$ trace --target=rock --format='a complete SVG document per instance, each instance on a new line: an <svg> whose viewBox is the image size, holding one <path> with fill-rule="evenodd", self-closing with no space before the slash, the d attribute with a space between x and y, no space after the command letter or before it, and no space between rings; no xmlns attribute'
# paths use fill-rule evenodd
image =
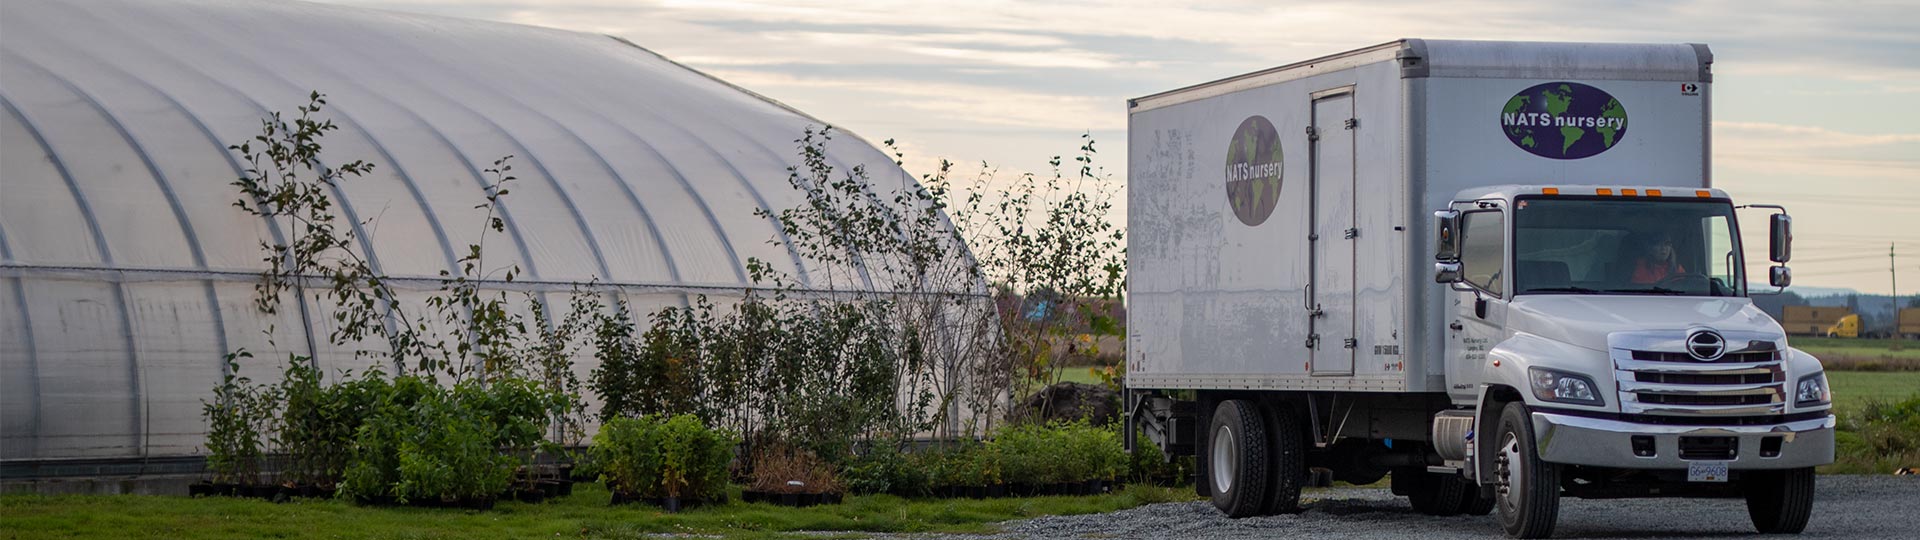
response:
<svg viewBox="0 0 1920 540"><path fill-rule="evenodd" d="M1028 416L1037 415L1040 421L1088 419L1093 425L1107 425L1119 420L1120 399L1117 392L1104 386L1070 382L1061 382L1049 386L1026 398L1016 413Z"/></svg>

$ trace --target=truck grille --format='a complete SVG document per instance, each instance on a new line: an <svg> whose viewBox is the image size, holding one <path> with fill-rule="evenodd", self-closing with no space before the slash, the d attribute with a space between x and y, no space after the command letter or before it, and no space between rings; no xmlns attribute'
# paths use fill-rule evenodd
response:
<svg viewBox="0 0 1920 540"><path fill-rule="evenodd" d="M1615 336L1610 353L1614 363L1621 413L1633 415L1684 417L1740 417L1784 414L1786 385L1782 353L1773 347L1773 340L1751 335L1728 336L1727 343L1736 343L1748 350L1732 350L1711 361L1701 361L1685 351L1684 334L1676 336L1670 332Z"/></svg>
<svg viewBox="0 0 1920 540"><path fill-rule="evenodd" d="M1706 406L1723 405L1752 405L1772 403L1772 396L1762 394L1740 395L1677 395L1646 392L1636 392L1639 402L1644 403L1667 405L1702 405Z"/></svg>
<svg viewBox="0 0 1920 540"><path fill-rule="evenodd" d="M1708 373L1700 374L1686 373L1635 372L1634 377L1637 382L1668 384L1711 385L1724 385L1753 384L1784 381L1784 373L1752 373L1727 375Z"/></svg>
<svg viewBox="0 0 1920 540"><path fill-rule="evenodd" d="M1633 360L1668 362L1703 362L1684 352L1673 352L1636 350L1631 352ZM1749 363L1774 361L1779 359L1779 353L1772 351L1729 353L1713 361L1717 363Z"/></svg>

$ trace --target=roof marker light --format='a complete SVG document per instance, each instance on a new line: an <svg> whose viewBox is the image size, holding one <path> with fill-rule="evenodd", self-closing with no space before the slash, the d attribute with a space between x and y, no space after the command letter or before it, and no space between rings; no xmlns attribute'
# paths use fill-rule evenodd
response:
<svg viewBox="0 0 1920 540"><path fill-rule="evenodd" d="M1648 189L1645 193L1649 196L1657 197L1662 196L1663 193L1662 190L1656 189Z"/></svg>
<svg viewBox="0 0 1920 540"><path fill-rule="evenodd" d="M1625 196L1638 196L1638 190L1634 189L1622 189L1621 194Z"/></svg>
<svg viewBox="0 0 1920 540"><path fill-rule="evenodd" d="M1558 195L1561 191L1557 188L1550 187L1542 189L1542 193L1546 195Z"/></svg>
<svg viewBox="0 0 1920 540"><path fill-rule="evenodd" d="M1595 192L1599 195L1613 195L1613 190L1609 188L1598 188Z"/></svg>
<svg viewBox="0 0 1920 540"><path fill-rule="evenodd" d="M1698 190L1694 192L1697 197L1706 198L1711 197L1711 192L1707 190Z"/></svg>

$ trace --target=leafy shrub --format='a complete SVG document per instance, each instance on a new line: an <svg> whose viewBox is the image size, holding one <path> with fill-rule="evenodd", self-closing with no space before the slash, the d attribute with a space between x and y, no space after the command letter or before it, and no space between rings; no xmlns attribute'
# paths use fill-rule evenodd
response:
<svg viewBox="0 0 1920 540"><path fill-rule="evenodd" d="M731 434L709 429L693 416L681 415L662 420L659 416L611 419L603 424L588 452L609 488L617 492L642 497L670 497L712 499L724 496L733 447L737 442Z"/></svg>
<svg viewBox="0 0 1920 540"><path fill-rule="evenodd" d="M849 491L859 494L888 493L905 496L923 496L929 493L930 480L924 459L901 452L899 444L889 441L874 441L865 452L853 459L843 470L840 475Z"/></svg>
<svg viewBox="0 0 1920 540"><path fill-rule="evenodd" d="M251 354L243 350L225 355L227 369L220 385L216 387L212 401L203 401L202 417L208 422L207 448L209 452L206 463L216 483L258 483L264 457L263 439L276 399L271 388L253 383L250 378L240 375L239 358L251 358Z"/></svg>
<svg viewBox="0 0 1920 540"><path fill-rule="evenodd" d="M1044 426L1036 424L1016 424L1002 428L991 443L992 463L998 467L994 476L1016 482L1044 484L1116 479L1127 473L1130 461L1114 427L1094 427L1083 420L1074 422L1058 422Z"/></svg>
<svg viewBox="0 0 1920 540"><path fill-rule="evenodd" d="M276 437L278 446L287 452L287 479L300 484L331 486L340 482L351 459L355 435L363 421L376 407L385 383L376 372L360 378L349 378L331 386L322 384L320 372L310 361L294 361L284 372L279 391L286 406L281 413L280 430Z"/></svg>
<svg viewBox="0 0 1920 540"><path fill-rule="evenodd" d="M1886 474L1898 468L1920 466L1920 394L1901 401L1870 401L1857 407L1840 411L1836 442L1836 462L1824 469L1828 472L1841 473Z"/></svg>
<svg viewBox="0 0 1920 540"><path fill-rule="evenodd" d="M1173 475L1173 464L1168 461L1160 447L1156 445L1143 433L1136 433L1133 450L1129 457L1129 477L1132 482L1150 482L1155 480L1169 477Z"/></svg>
<svg viewBox="0 0 1920 540"><path fill-rule="evenodd" d="M401 502L489 498L507 489L514 467L526 464L526 457L501 450L527 449L538 439L551 403L566 399L544 389L539 383L509 378L492 382L466 381L449 390L418 376L405 376L386 382L372 376L361 380L361 390L379 397L354 437L350 462L340 489L342 496L363 497L393 496Z"/></svg>

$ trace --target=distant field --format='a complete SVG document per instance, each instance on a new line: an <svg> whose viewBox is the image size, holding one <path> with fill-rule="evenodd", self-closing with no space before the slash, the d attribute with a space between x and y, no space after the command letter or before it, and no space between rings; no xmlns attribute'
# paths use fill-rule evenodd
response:
<svg viewBox="0 0 1920 540"><path fill-rule="evenodd" d="M1870 372L1828 371L1828 377L1837 406L1844 409L1858 405L1868 400L1889 401L1897 401L1920 393L1920 372L1915 371L1895 372Z"/></svg>
<svg viewBox="0 0 1920 540"><path fill-rule="evenodd" d="M1829 370L1872 371L1920 371L1920 341L1883 339L1855 339L1812 337L1790 337L1789 342L1792 346L1806 351L1821 359Z"/></svg>

